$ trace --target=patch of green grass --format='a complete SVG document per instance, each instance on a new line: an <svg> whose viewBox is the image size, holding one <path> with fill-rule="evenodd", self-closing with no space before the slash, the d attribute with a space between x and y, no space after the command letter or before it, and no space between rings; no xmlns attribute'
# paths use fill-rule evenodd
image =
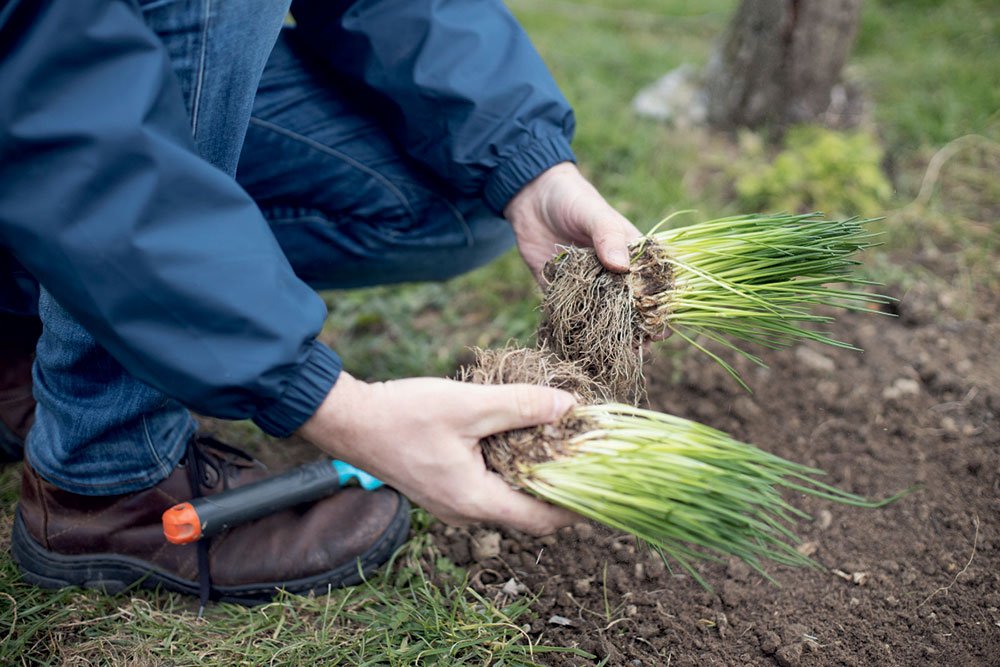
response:
<svg viewBox="0 0 1000 667"><path fill-rule="evenodd" d="M648 229L672 210L699 205L683 185L686 170L699 159L700 142L694 136L668 131L662 123L636 118L629 106L637 91L683 63L701 64L707 59L714 38L725 26L735 2L730 0L661 2L656 0L593 2L511 0L509 4L530 35L576 113L577 131L573 145L582 166L605 196L641 229Z"/></svg>
<svg viewBox="0 0 1000 667"><path fill-rule="evenodd" d="M521 628L532 600L524 597L499 604L470 589L466 573L442 556L430 541L428 516L422 510L414 510L415 535L378 574L364 584L315 597L285 595L270 604L249 608L228 604L211 604L199 620L194 599L172 593L140 591L112 597L78 589L47 591L23 583L9 556L0 560L0 664L101 664L116 665L207 664L442 665L543 665L546 653L561 652L589 659L595 657L577 649L545 646ZM0 474L0 545L9 545L13 501L17 487L17 466L7 466Z"/></svg>
<svg viewBox="0 0 1000 667"><path fill-rule="evenodd" d="M454 374L470 346L492 346L512 338L525 341L531 337L537 324L538 289L516 251L512 250L488 266L446 282L383 286L359 290L323 292L330 314L321 337L343 357L346 371L367 380L382 380L411 376L449 376Z"/></svg>
<svg viewBox="0 0 1000 667"><path fill-rule="evenodd" d="M892 152L907 152L931 146L938 147L964 134L977 133L1000 139L1000 49L1000 13L994 0L952 0L914 3L909 0L878 0L865 4L852 62L857 64L874 103L875 118Z"/></svg>

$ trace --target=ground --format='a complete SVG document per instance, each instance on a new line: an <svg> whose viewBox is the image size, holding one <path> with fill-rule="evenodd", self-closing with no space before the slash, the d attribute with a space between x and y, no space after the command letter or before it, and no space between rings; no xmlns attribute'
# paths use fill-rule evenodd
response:
<svg viewBox="0 0 1000 667"><path fill-rule="evenodd" d="M882 281L899 300L895 318L872 313L840 314L832 331L865 353L810 346L765 354L770 370L738 365L754 394L748 394L707 359L665 346L647 369L652 407L708 423L772 452L828 471L828 482L877 498L922 482L923 488L879 510L854 508L806 497L788 497L815 518L797 525L803 548L827 569L768 568L780 588L738 563L702 563L698 569L712 593L635 546L634 540L588 524L539 540L491 528L448 529L415 510L413 538L388 569L366 585L316 598L286 598L254 610L213 604L196 620L197 602L188 597L142 591L109 597L92 591L42 591L22 582L7 547L19 483L18 465L0 466L0 664L111 665L209 664L470 665L1000 665L1000 486L1000 178L1000 58L1000 19L995 0L870 0L865 6L848 74L870 97L872 115L862 125L894 192L870 210L859 210L849 196L857 162L826 148L815 160L832 168L811 204L831 216L885 216L883 246L864 252L862 275ZM765 134L716 135L636 119L628 104L637 91L683 63L704 64L739 0L508 0L577 112L576 152L582 168L612 204L644 230L679 209L697 209L703 218L796 206L742 201L732 183L742 175L763 173L776 155ZM537 292L516 253L451 282L322 294L331 310L323 334L359 378L380 380L417 375L452 376L472 345L497 348L510 338L529 345L537 322ZM294 440L272 442L247 422L203 422L223 439L250 448L277 470L313 459L318 452Z"/></svg>
<svg viewBox="0 0 1000 667"><path fill-rule="evenodd" d="M946 295L916 289L897 295L892 317L874 313L841 314L831 331L865 352L808 346L765 354L769 369L738 365L754 394L747 394L720 368L696 354L662 356L647 367L650 406L712 425L779 455L826 470L830 484L876 499L920 483L924 487L880 509L851 508L808 496L788 496L814 519L798 523L801 548L825 567L824 571L769 567L780 588L737 560L697 566L712 593L674 567L673 573L629 537L585 522L547 538L533 539L506 530L434 528L435 542L446 556L470 568L474 588L500 602L523 595L535 596L530 633L545 643L582 648L613 665L1000 665L1000 364L1000 324L993 315L997 295L982 294L981 318L958 320L949 314ZM588 660L566 655L550 664L593 664ZM499 550L490 546L499 532Z"/></svg>

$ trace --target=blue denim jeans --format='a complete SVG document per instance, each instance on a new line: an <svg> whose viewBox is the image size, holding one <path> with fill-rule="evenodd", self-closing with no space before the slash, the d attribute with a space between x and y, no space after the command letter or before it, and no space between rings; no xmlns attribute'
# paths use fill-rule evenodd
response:
<svg viewBox="0 0 1000 667"><path fill-rule="evenodd" d="M147 0L141 3L149 26L160 35L180 80L197 146L205 158L236 177L257 202L298 275L316 289L341 288L419 280L443 280L483 264L513 245L511 229L478 199L463 197L403 154L377 123L373 100L295 48L294 29L280 29L290 0L257 0L253 3L218 0ZM181 404L130 376L44 289L38 303L44 327L35 365L36 421L25 454L42 477L67 490L88 495L118 494L146 488L165 478L180 460L197 423Z"/></svg>

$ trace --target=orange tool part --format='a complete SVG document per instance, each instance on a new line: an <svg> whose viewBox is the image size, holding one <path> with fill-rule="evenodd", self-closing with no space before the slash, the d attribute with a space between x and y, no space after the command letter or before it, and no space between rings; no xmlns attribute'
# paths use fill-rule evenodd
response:
<svg viewBox="0 0 1000 667"><path fill-rule="evenodd" d="M187 544L197 541L201 536L201 526L197 511L190 503L186 502L176 505L165 511L162 517L164 533L168 541L175 544Z"/></svg>
<svg viewBox="0 0 1000 667"><path fill-rule="evenodd" d="M281 474L222 492L196 498L167 509L162 516L164 534L169 543L186 544L218 534L230 528L289 508L299 504L312 502L336 492L342 485L356 483L363 488L371 490L381 485L379 480L344 462L325 460L302 466Z"/></svg>

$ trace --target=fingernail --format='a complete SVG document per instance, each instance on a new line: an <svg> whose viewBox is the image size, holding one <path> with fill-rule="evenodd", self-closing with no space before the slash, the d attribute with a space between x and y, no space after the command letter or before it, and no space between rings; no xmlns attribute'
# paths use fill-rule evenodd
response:
<svg viewBox="0 0 1000 667"><path fill-rule="evenodd" d="M609 263L622 268L627 268L629 264L627 253L620 249L616 249L609 252L608 257Z"/></svg>
<svg viewBox="0 0 1000 667"><path fill-rule="evenodd" d="M568 410L574 406L576 402L572 395L565 392L560 392L556 398L555 405L558 417L560 417L565 414Z"/></svg>

